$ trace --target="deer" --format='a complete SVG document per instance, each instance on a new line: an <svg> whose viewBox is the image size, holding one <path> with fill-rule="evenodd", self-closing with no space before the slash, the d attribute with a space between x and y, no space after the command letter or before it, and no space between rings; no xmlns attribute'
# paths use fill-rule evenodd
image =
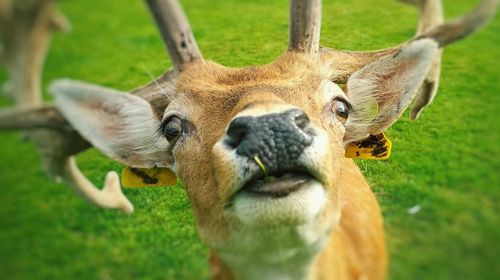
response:
<svg viewBox="0 0 500 280"><path fill-rule="evenodd" d="M374 193L354 161L345 156L345 149L350 144L384 132L399 119L412 103L410 117L416 119L435 97L439 83L441 56L444 47L475 32L495 15L498 0L484 0L468 13L451 21L444 22L441 0L404 0L420 9L420 17L416 35L398 46L374 51L345 51L320 46L321 0L290 0L289 48L274 61L266 65L232 68L204 60L180 4L174 0L146 0L174 67L152 82L127 92L69 79L57 80L49 87L55 98L55 105L25 104L0 111L0 128L28 131L28 136L39 147L46 171L56 180L65 182L96 206L132 213L134 207L122 192L118 174L109 171L102 189L95 187L80 171L74 159L75 154L93 146L107 156L128 166L139 168L165 168L182 180L191 203L199 236L211 250L210 263L213 279L386 279L388 264L382 214ZM29 90L15 94L33 94Z"/></svg>

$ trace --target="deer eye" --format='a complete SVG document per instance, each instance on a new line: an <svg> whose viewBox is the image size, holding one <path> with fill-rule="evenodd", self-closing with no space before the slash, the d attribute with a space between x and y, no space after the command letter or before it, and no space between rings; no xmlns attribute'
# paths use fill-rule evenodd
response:
<svg viewBox="0 0 500 280"><path fill-rule="evenodd" d="M338 119L343 123L345 123L348 117L349 113L350 110L352 106L345 99L337 97L333 100L331 109L333 113L335 113Z"/></svg>
<svg viewBox="0 0 500 280"><path fill-rule="evenodd" d="M183 132L183 121L178 117L174 115L168 118L164 121L163 122L161 126L161 130L167 141L171 143L175 141Z"/></svg>

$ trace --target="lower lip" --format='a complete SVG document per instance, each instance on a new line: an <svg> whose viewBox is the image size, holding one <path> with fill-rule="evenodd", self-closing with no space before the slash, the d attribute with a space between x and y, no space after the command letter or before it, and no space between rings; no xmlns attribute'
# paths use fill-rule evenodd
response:
<svg viewBox="0 0 500 280"><path fill-rule="evenodd" d="M268 177L254 181L248 184L239 191L259 196L263 196L267 197L278 198L285 197L294 192L308 185L313 179L310 175L302 173L290 173L286 174L279 178L272 177Z"/></svg>

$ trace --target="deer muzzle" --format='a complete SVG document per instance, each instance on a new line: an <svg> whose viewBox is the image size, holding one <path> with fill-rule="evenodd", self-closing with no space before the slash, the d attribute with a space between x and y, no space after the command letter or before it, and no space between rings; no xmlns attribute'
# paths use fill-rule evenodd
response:
<svg viewBox="0 0 500 280"><path fill-rule="evenodd" d="M224 153L227 165L223 169L235 171L231 180L219 180L233 186L226 189L232 190L228 205L242 222L248 225L302 224L312 219L320 212L326 196L324 187L321 182L320 169L317 163L318 154L325 148L325 142L311 123L306 113L299 108L288 108L263 114L254 114L244 111L237 115L229 124L225 135L216 146L216 151Z"/></svg>
<svg viewBox="0 0 500 280"><path fill-rule="evenodd" d="M311 145L312 141L313 133L309 126L310 122L308 117L301 109L292 109L284 112L264 115L255 117L247 116L237 117L231 122L227 131L227 138L225 142L228 146L233 147L238 155L251 159L257 157L269 172L275 172L281 170L294 169L299 165L297 161L299 157L305 148Z"/></svg>
<svg viewBox="0 0 500 280"><path fill-rule="evenodd" d="M235 150L236 154L250 161L254 161L261 168L252 177L244 190L257 194L279 197L285 196L296 190L310 179L306 168L299 159L304 150L312 144L314 133L310 126L310 121L306 113L299 109L291 109L283 112L269 114L258 116L241 116L233 119L228 128L225 143L230 147Z"/></svg>

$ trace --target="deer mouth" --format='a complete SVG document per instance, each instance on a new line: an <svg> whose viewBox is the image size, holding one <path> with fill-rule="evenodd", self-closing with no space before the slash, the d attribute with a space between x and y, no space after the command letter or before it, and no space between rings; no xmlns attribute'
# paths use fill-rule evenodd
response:
<svg viewBox="0 0 500 280"><path fill-rule="evenodd" d="M238 219L244 224L251 227L265 228L279 226L299 226L314 221L319 214L326 202L326 193L324 184L308 171L298 169L279 172L272 172L266 175L261 172L257 173L240 188L232 198L227 206Z"/></svg>
<svg viewBox="0 0 500 280"><path fill-rule="evenodd" d="M280 172L269 174L266 176L261 174L254 177L240 189L240 192L244 192L259 196L262 196L274 198L278 198L285 197L292 193L297 191L302 188L307 186L311 181L316 179L309 173L302 170L298 170L296 171Z"/></svg>

